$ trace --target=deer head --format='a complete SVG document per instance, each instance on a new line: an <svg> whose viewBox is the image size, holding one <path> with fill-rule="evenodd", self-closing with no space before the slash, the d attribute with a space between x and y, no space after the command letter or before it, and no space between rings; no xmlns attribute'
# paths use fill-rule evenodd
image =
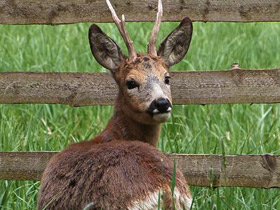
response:
<svg viewBox="0 0 280 210"><path fill-rule="evenodd" d="M169 79L170 81L169 71L169 67L181 61L187 52L191 41L192 33L192 23L190 19L186 17L181 22L179 26L166 37L160 45L158 50L156 50L156 42L157 36L160 26L162 15L162 4L161 0L158 1L158 11L154 27L148 45L148 53L136 53L135 49L125 27L125 19L123 14L120 21L109 0L105 0L112 14L113 19L124 40L129 52L129 56L125 56L118 45L100 29L97 25L93 24L89 30L89 40L92 53L96 60L104 67L110 70L119 88L119 93L116 105L126 114L136 121L145 124L158 124L164 122L170 117L172 108L172 103Z"/></svg>

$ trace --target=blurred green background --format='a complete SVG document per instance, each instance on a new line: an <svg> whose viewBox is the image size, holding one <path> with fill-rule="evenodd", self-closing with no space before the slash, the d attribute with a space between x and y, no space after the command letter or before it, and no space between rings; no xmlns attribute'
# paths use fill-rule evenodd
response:
<svg viewBox="0 0 280 210"><path fill-rule="evenodd" d="M234 105L209 105L203 106L197 105L175 106L172 119L164 124L158 147L161 151L169 153L216 154L261 154L265 153L280 154L280 134L279 105L249 104L236 104ZM73 142L87 140L99 134L105 126L111 116L113 108L109 106L100 106L73 108L64 105L0 105L0 151L29 151L60 150ZM87 39L89 24L80 24L53 26L0 26L0 72L22 71L27 72L100 72L106 71L92 57ZM263 68L275 68L280 67L280 57L279 53L280 45L280 23L194 23L193 39L188 54L182 62L174 66L171 70L182 71L192 71L230 69L233 62L238 62L242 68L258 69ZM231 187L214 189L197 187L190 187L194 198L194 209L280 209L280 191L276 189L255 189ZM28 181L6 181L0 180L0 209L35 209L40 182ZM127 23L128 30L137 50L144 52L153 24L149 23ZM99 24L103 30L126 50L123 42L114 24ZM167 35L176 27L178 23L163 23L160 32L158 40L162 40Z"/></svg>

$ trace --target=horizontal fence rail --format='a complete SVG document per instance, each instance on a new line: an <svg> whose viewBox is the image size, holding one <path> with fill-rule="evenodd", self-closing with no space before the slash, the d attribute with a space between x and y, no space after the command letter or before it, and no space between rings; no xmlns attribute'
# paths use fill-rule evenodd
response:
<svg viewBox="0 0 280 210"><path fill-rule="evenodd" d="M65 1L53 0L0 0L0 24L63 24L85 22L112 22L111 16L104 0L69 0ZM233 1L227 0L223 1L219 0L163 0L163 8L164 10L163 21L181 21L186 15L195 21L237 21L241 22L272 21L280 21L280 4L279 0L249 0L251 1L237 0ZM154 21L157 5L157 0L111 0L118 14L125 14L128 21Z"/></svg>
<svg viewBox="0 0 280 210"><path fill-rule="evenodd" d="M34 103L49 104L67 104L73 106L80 106L100 104L101 105L112 105L117 95L117 88L115 83L109 73L10 73L0 73L0 104ZM221 71L193 72L171 72L171 81L172 95L174 104L215 104L238 103L280 103L280 69L264 70L245 70L235 69L237 70Z"/></svg>
<svg viewBox="0 0 280 210"><path fill-rule="evenodd" d="M274 155L196 155L174 154L168 154L168 156L171 160L175 159L179 167L182 171L187 180L190 185L201 186L211 186L213 187L226 186L264 188L280 188L280 156ZM0 152L0 179L13 180L40 180L43 171L49 160L57 152Z"/></svg>

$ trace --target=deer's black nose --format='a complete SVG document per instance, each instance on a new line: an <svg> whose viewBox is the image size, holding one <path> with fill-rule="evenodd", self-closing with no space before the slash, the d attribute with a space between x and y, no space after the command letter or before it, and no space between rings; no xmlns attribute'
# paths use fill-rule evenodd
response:
<svg viewBox="0 0 280 210"><path fill-rule="evenodd" d="M168 98L164 98L160 97L162 98L155 99L150 105L148 109L148 112L151 113L155 114L160 113L164 113L169 112L171 111L171 107L172 107L171 103Z"/></svg>
<svg viewBox="0 0 280 210"><path fill-rule="evenodd" d="M156 99L154 103L155 103L155 108L158 109L159 112L167 112L168 108L172 107L171 106L171 104L168 99L164 98L160 98Z"/></svg>

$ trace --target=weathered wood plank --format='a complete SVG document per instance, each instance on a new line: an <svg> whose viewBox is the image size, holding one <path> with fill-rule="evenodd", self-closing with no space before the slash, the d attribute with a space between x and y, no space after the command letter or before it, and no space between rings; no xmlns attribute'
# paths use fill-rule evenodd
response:
<svg viewBox="0 0 280 210"><path fill-rule="evenodd" d="M183 154L181 155L177 154L175 155L170 155L170 159L177 159L178 165L182 171L190 185L201 186L226 186L243 187L266 188L280 188L280 156L274 155L200 155L187 155Z"/></svg>
<svg viewBox="0 0 280 210"><path fill-rule="evenodd" d="M60 24L84 22L112 22L111 16L106 5L105 0L70 0L66 1L52 0L0 0L0 24ZM253 0L247 1L239 0L233 1L227 0L223 1L217 0L163 0L163 4L164 12L163 21L181 21L186 15L195 21L239 21L243 22L262 21L280 21L280 2L277 0ZM124 0L126 1L111 0L116 9L119 14L125 14L128 21L154 21L155 17L155 12L157 5L157 0Z"/></svg>
<svg viewBox="0 0 280 210"><path fill-rule="evenodd" d="M12 180L40 180L41 178L42 173L47 164L50 159L57 152L0 152L0 181L1 179Z"/></svg>
<svg viewBox="0 0 280 210"><path fill-rule="evenodd" d="M96 105L94 104L107 105L112 105L117 95L117 89L115 83L109 74L105 73L18 73L0 73L0 103L5 104L21 103L66 104L73 106ZM171 81L172 95L174 104L214 104L237 103L280 103L280 69L272 70L241 70L219 71L195 72L171 72Z"/></svg>
<svg viewBox="0 0 280 210"><path fill-rule="evenodd" d="M167 154L170 159L176 159L178 165L184 174L190 185L201 186L211 186L215 187L224 186L266 188L280 188L280 156L274 155L197 155L175 154ZM57 152L0 152L0 179L13 180L40 180L41 175L49 159Z"/></svg>

